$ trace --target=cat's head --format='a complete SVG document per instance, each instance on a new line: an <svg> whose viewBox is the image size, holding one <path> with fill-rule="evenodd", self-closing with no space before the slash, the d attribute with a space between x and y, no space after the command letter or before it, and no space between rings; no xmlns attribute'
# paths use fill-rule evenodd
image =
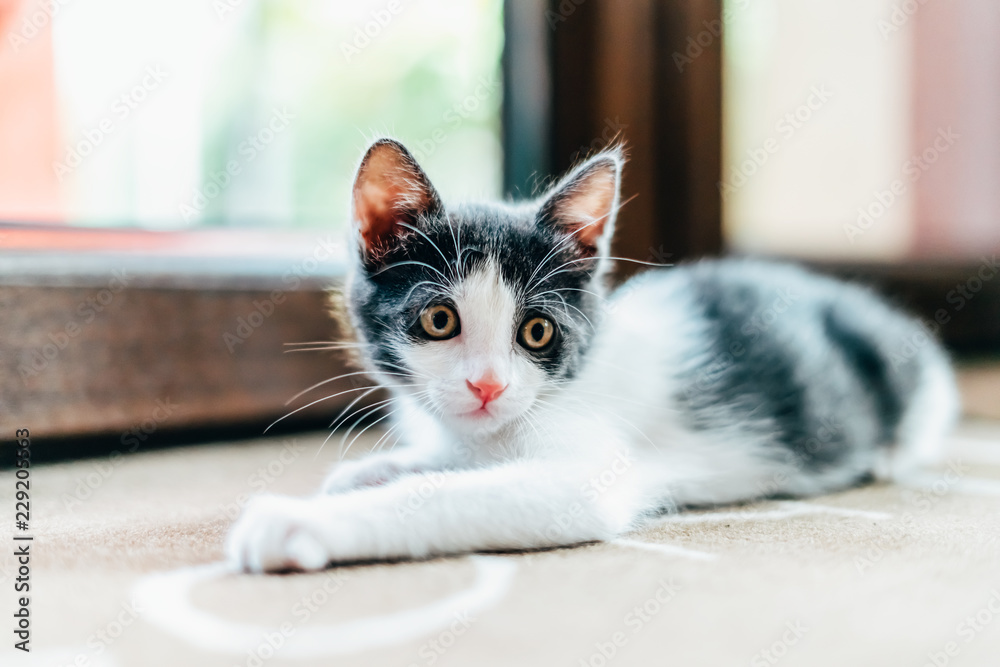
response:
<svg viewBox="0 0 1000 667"><path fill-rule="evenodd" d="M537 200L517 204L483 203L445 206L423 171L402 144L385 139L374 142L363 158L353 187L352 214L356 261L350 284L348 303L352 321L364 345L364 356L385 383L409 394L455 430L492 432L528 413L578 372L600 313L603 271L618 204L622 155L617 147L601 153L580 164Z"/></svg>

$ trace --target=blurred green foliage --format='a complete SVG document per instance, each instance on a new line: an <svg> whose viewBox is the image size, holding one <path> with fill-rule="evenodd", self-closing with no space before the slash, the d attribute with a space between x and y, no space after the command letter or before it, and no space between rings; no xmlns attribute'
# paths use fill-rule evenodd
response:
<svg viewBox="0 0 1000 667"><path fill-rule="evenodd" d="M231 19L241 21L237 36L211 78L211 91L204 110L206 132L203 171L207 179L236 160L242 173L206 203L199 226L278 226L300 228L341 226L347 222L351 178L362 151L372 137L388 133L410 146L444 195L497 196L500 191L500 58L502 46L502 0L376 0L349 4L262 0ZM245 145L249 136L263 139L276 108L295 118L251 159Z"/></svg>

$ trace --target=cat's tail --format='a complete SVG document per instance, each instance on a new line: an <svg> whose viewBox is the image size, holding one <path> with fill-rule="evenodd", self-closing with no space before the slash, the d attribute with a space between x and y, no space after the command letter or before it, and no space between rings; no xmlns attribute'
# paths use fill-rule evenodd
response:
<svg viewBox="0 0 1000 667"><path fill-rule="evenodd" d="M913 361L916 365L913 388L908 395L896 433L895 443L886 453L885 457L876 468L876 476L882 479L900 480L910 476L920 468L935 464L940 461L945 450L947 436L959 418L961 404L954 371L946 352L925 331L921 330L924 335L911 343L916 351Z"/></svg>

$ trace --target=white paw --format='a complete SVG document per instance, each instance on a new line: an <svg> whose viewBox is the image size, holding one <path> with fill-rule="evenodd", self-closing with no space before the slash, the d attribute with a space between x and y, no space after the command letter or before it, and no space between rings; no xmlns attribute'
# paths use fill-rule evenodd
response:
<svg viewBox="0 0 1000 667"><path fill-rule="evenodd" d="M307 571L321 570L330 562L331 555L321 539L321 528L315 518L314 500L268 495L261 495L250 500L240 517L231 528L226 540L225 549L227 561L238 570L255 573L293 569Z"/></svg>
<svg viewBox="0 0 1000 667"><path fill-rule="evenodd" d="M396 479L404 474L418 471L386 458L372 458L353 461L342 462L330 473L321 486L321 494L334 494L358 488L384 485Z"/></svg>

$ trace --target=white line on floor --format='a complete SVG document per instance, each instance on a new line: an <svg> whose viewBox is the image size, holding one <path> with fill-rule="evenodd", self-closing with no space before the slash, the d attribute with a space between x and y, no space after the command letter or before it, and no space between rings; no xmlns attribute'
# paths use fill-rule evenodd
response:
<svg viewBox="0 0 1000 667"><path fill-rule="evenodd" d="M651 551L671 556L678 556L695 560L710 561L717 560L718 556L717 554L699 551L675 545L667 544L645 542L637 540L627 539L616 539L609 543L614 545Z"/></svg>
<svg viewBox="0 0 1000 667"><path fill-rule="evenodd" d="M849 517L853 517L877 520L883 520L890 519L892 515L884 512L823 505L798 501L785 501L780 504L785 507L801 509L803 513L825 513Z"/></svg>
<svg viewBox="0 0 1000 667"><path fill-rule="evenodd" d="M413 640L441 631L454 624L460 614L476 616L495 605L507 594L517 568L516 562L509 558L472 556L477 574L474 583L467 589L420 607L331 625L296 626L273 654L276 658L297 659L354 653ZM200 649L211 652L239 655L271 646L265 638L274 636L279 628L231 621L197 608L191 603L191 590L197 583L233 574L224 563L148 575L135 585L134 593L146 621Z"/></svg>
<svg viewBox="0 0 1000 667"><path fill-rule="evenodd" d="M947 482L941 475L927 472L913 474L899 481L901 485L914 489L934 489L936 484L944 484L945 492L971 495L1000 496L1000 479L996 479L972 477L962 477L953 482Z"/></svg>
<svg viewBox="0 0 1000 667"><path fill-rule="evenodd" d="M780 520L792 517L813 514L831 514L843 516L879 520L883 520L891 518L890 514L865 510L819 505L817 504L791 501L779 503L779 509L765 510L746 509L739 511L730 511L712 512L697 514L679 514L666 516L660 521L661 525L673 523L714 523L726 521L767 520Z"/></svg>
<svg viewBox="0 0 1000 667"><path fill-rule="evenodd" d="M949 439L950 447L947 452L949 459L959 459L966 462L984 465L1000 465L1000 444L988 440L956 436Z"/></svg>

